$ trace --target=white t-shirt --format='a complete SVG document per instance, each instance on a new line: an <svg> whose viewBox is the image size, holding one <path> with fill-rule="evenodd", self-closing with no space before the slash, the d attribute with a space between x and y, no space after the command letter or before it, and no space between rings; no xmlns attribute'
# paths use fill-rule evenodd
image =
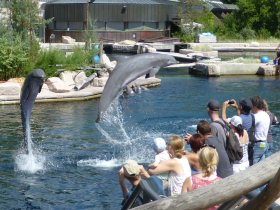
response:
<svg viewBox="0 0 280 210"><path fill-rule="evenodd" d="M255 118L255 136L256 140L259 140L266 141L267 139L268 132L270 124L270 118L268 114L264 111L260 110L258 112L254 114Z"/></svg>
<svg viewBox="0 0 280 210"><path fill-rule="evenodd" d="M161 162L162 161L171 159L170 158L170 156L167 150L166 150L162 151L162 152L155 155L155 163L157 164Z"/></svg>

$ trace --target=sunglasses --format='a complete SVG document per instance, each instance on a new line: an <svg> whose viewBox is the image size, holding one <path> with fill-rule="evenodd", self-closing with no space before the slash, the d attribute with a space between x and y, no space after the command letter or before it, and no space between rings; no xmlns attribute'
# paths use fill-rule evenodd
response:
<svg viewBox="0 0 280 210"><path fill-rule="evenodd" d="M213 145L207 144L205 144L201 146L201 149L205 147L210 147L214 149L215 149L217 148Z"/></svg>

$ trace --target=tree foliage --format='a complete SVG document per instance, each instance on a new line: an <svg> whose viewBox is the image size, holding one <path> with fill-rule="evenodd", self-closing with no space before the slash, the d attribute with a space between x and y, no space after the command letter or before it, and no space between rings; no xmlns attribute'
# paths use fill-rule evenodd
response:
<svg viewBox="0 0 280 210"><path fill-rule="evenodd" d="M205 4L202 10L201 7L203 5L202 1L194 0L180 0L179 5L179 9L178 16L182 19L182 23L189 22L196 22L200 23L204 25L203 32L211 32L218 36L218 38L231 39L242 39L244 40L257 38L262 39L266 39L271 37L280 38L280 1L270 0L223 0L223 3L230 4L236 4L240 9L231 13L226 13L222 15L223 19L219 19L212 14L208 9ZM197 9L199 4L200 12Z"/></svg>
<svg viewBox="0 0 280 210"><path fill-rule="evenodd" d="M3 36L0 39L0 80L6 80L12 77L17 77L23 74L24 67L28 62L28 55L26 52L26 47L20 36L16 36L15 38L11 37Z"/></svg>
<svg viewBox="0 0 280 210"><path fill-rule="evenodd" d="M280 1L270 0L237 0L236 3L240 10L233 14L235 15L233 20L237 27L237 33L245 29L245 28L250 29L256 32L256 35L260 38L269 38L270 36L279 37L280 28L279 24L280 18Z"/></svg>
<svg viewBox="0 0 280 210"><path fill-rule="evenodd" d="M52 20L46 20L41 16L40 15L40 10L38 6L38 2L33 0L14 0L10 2L9 1L7 6L10 8L11 13L12 27L15 33L19 34L21 35L23 40L27 42L29 47L28 51L31 58L35 58L37 51L38 53L39 47L38 41L36 38L39 32L39 29L43 27L43 26L51 21Z"/></svg>

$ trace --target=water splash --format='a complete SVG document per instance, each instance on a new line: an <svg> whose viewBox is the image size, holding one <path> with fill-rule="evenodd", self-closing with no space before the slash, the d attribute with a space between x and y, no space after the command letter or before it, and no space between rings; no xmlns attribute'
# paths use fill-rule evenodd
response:
<svg viewBox="0 0 280 210"><path fill-rule="evenodd" d="M88 166L104 168L110 168L122 165L117 161L119 160L115 159L105 160L97 159L90 159L86 160L81 160L77 162L77 166Z"/></svg>
<svg viewBox="0 0 280 210"><path fill-rule="evenodd" d="M15 157L15 170L33 174L34 173L45 170L45 167L44 167L46 160L45 156L39 153L27 153L29 154L19 152Z"/></svg>
<svg viewBox="0 0 280 210"><path fill-rule="evenodd" d="M97 129L101 132L101 134L105 136L107 141L114 144L131 144L131 138L128 134L125 128L125 124L123 118L123 116L120 104L119 104L118 100L115 100L110 106L107 110L103 117L102 121L98 124L96 124Z"/></svg>
<svg viewBox="0 0 280 210"><path fill-rule="evenodd" d="M95 159L80 160L77 164L80 166L84 166L88 164L88 166L96 167L100 164L101 165L108 165L113 167L115 165L111 165L113 159L115 164L121 165L128 159L133 159L141 163L149 163L153 162L155 153L152 148L153 138L157 137L162 136L162 134L152 130L148 131L146 130L142 130L138 125L134 125L124 118L121 106L118 100L115 100L104 115L102 119L96 126L105 139L109 144L111 148L108 150L112 153L103 158Z"/></svg>

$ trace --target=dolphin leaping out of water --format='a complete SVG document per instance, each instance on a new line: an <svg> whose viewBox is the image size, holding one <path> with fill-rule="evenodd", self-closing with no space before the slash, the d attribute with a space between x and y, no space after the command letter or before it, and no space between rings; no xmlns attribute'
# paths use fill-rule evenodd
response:
<svg viewBox="0 0 280 210"><path fill-rule="evenodd" d="M31 145L29 145L27 139L29 134L28 133L30 130L30 118L33 105L36 98L38 94L41 90L45 78L45 74L43 70L41 69L35 69L27 76L21 89L20 105L21 111L22 124L23 128L24 136L24 141L23 145L25 150L27 154L28 152L29 154Z"/></svg>
<svg viewBox="0 0 280 210"><path fill-rule="evenodd" d="M128 84L141 76L146 75L146 78L155 75L160 68L168 66L173 64L178 63L173 56L168 55L164 54L148 53L139 54L132 56L125 60L122 60L122 62L117 62L117 65L110 75L108 80L105 85L103 92L100 99L98 115L96 121L98 123L103 114L108 108L112 102Z"/></svg>

